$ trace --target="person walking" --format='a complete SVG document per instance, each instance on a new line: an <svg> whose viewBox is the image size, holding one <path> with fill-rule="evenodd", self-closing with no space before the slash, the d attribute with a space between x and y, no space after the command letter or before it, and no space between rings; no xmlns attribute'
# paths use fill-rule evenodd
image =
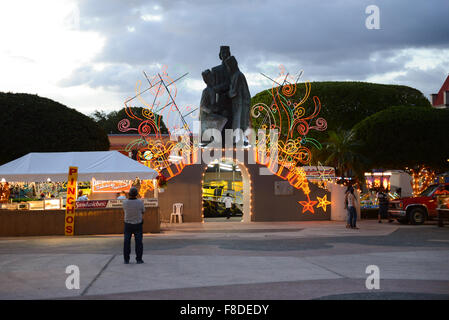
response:
<svg viewBox="0 0 449 320"><path fill-rule="evenodd" d="M344 205L344 210L345 208L347 213L346 220L346 228L350 228L351 227L350 218L350 212L348 206L348 194L350 187L351 186L348 186L345 192Z"/></svg>
<svg viewBox="0 0 449 320"><path fill-rule="evenodd" d="M228 194L224 197L223 201L225 204L225 211L226 219L230 219L231 214L232 202L232 198L231 198L229 193L226 193Z"/></svg>
<svg viewBox="0 0 449 320"><path fill-rule="evenodd" d="M354 194L354 190L353 186L348 186L348 187L345 194L345 208L347 209L348 213L347 228L356 229L360 229L356 226L357 216L357 212L355 206L356 202L357 202L356 198Z"/></svg>
<svg viewBox="0 0 449 320"><path fill-rule="evenodd" d="M131 187L129 191L129 199L123 200L124 218L124 247L123 251L124 257L124 263L128 265L130 258L131 244L130 244L132 235L134 234L135 241L136 263L140 264L145 262L142 260L143 252L143 244L142 240L143 236L143 215L145 210L143 201L137 199L138 191L136 187Z"/></svg>

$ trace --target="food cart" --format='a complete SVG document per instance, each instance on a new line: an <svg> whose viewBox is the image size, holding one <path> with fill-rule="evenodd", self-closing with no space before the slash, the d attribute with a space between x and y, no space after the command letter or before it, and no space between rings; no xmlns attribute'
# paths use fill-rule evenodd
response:
<svg viewBox="0 0 449 320"><path fill-rule="evenodd" d="M78 166L78 181L111 181L108 186L111 190L110 194L102 192L90 194L92 199L85 201L76 201L74 235L101 234L114 234L123 232L123 216L122 201L114 199L117 191L116 185L130 189L129 183L115 183L119 181L132 181L137 178L143 181L154 180L157 176L157 172L115 151L107 151L103 152L76 152L54 153L31 153L4 165L0 166L0 179L13 183L18 181L63 183L67 181L69 166ZM0 236L23 236L64 235L65 211L65 192L61 192L58 198L53 198L19 202L4 202L0 204ZM160 232L160 219L158 199L154 197L152 191L141 194L145 207L143 232ZM104 183L98 190L105 191Z"/></svg>

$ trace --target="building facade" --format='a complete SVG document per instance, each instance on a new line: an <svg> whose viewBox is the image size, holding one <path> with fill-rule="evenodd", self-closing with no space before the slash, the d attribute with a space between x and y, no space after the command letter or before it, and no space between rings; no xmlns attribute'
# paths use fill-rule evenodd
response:
<svg viewBox="0 0 449 320"><path fill-rule="evenodd" d="M449 108L449 74L448 76L441 87L438 93L432 94L431 95L431 102L433 107L438 108Z"/></svg>

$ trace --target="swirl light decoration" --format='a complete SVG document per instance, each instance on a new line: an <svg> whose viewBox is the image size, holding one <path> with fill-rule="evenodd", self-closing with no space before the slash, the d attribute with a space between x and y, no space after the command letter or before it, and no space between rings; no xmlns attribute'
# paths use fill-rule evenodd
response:
<svg viewBox="0 0 449 320"><path fill-rule="evenodd" d="M129 118L122 119L118 124L119 131L124 132L133 131L139 134L140 137L129 143L125 149L126 151L137 150L137 160L142 163L164 175L167 180L170 179L180 173L186 165L194 163L197 147L193 144L191 132L190 128L186 120L186 116L195 117L194 110L189 106L182 108L178 106L175 100L177 93L176 82L188 74L186 74L174 80L168 75L166 66L163 66L161 72L149 77L143 72L149 87L142 90L142 81L137 81L135 88L135 95L125 101L125 113ZM176 141L163 139L162 135L161 126L162 115L163 113L167 123L173 124L167 129L172 133L182 130L187 133L187 138L183 136ZM141 114L135 114L130 105L135 100L145 107L142 110ZM139 120L140 122L136 129L130 127L131 124L129 119ZM150 96L152 103L149 103L143 95ZM147 188L151 188L151 184L147 184Z"/></svg>
<svg viewBox="0 0 449 320"><path fill-rule="evenodd" d="M298 201L303 207L302 213L309 212L314 213L313 207L319 202L318 208L322 208L325 213L326 208L330 203L325 197L312 201L309 196L310 190L305 173L301 166L310 164L312 159L311 146L321 150L321 144L317 140L307 136L311 130L323 131L327 129L327 123L325 119L319 116L321 109L321 103L317 96L312 96L313 108L306 108L305 104L311 93L311 84L307 80L304 84L304 93L296 102L294 98L298 90L298 80L302 75L302 70L296 80L280 65L280 74L275 80L263 74L261 74L273 82L272 88L268 90L272 98L270 107L263 103L257 103L251 107L251 116L258 125L254 128L256 132L260 129L264 131L271 129L277 129L278 133L277 149L273 147L269 132L264 136L257 135L256 147L254 151L256 161L260 164L266 165L272 173L288 181L294 187L302 190L307 197L307 201Z"/></svg>
<svg viewBox="0 0 449 320"><path fill-rule="evenodd" d="M269 168L272 173L289 182L294 187L303 191L308 201L298 201L303 207L302 213L310 212L314 213L314 206L318 203L317 208L322 208L325 213L326 208L330 203L325 197L314 200L310 199L310 190L306 174L300 166L310 164L312 158L311 147L321 149L321 143L307 135L312 130L324 131L327 127L327 121L320 117L321 104L318 97L312 96L313 107L310 111L305 105L309 98L311 91L311 82L304 82L304 94L295 102L294 97L299 90L297 82L303 71L295 81L282 66L280 75L274 80L268 77L274 83L269 91L273 101L269 106L263 103L254 104L250 110L250 114L253 119L257 119L259 124L255 130L260 129L264 130L277 129L279 133L278 137L273 137L268 133L258 138L256 145L252 147L256 162ZM137 150L137 160L158 172L168 180L181 173L186 165L197 163L198 143L194 141L186 117L196 118L195 108L187 107L182 108L177 105L175 99L177 95L176 81L183 78L186 74L174 80L167 74L167 68L163 67L162 72L150 77L143 73L149 86L142 90L142 81L137 81L135 89L135 95L125 101L125 111L129 119L125 118L118 123L118 129L122 132L134 131L139 134L139 138L129 143L125 150ZM189 135L181 135L177 141L168 140L164 141L161 132L161 115L163 111L168 123L172 124L168 129L172 133L182 130L189 132ZM136 100L145 106L140 114L135 114L129 104ZM132 128L130 119L141 121L137 127ZM277 152L272 154L270 149L275 143L277 147ZM151 97L152 103L144 98L145 93ZM147 183L145 188L152 188L151 184Z"/></svg>

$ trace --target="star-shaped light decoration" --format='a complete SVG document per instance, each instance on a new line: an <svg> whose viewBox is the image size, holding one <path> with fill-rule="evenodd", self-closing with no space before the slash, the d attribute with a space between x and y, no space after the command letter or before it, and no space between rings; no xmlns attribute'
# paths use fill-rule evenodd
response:
<svg viewBox="0 0 449 320"><path fill-rule="evenodd" d="M331 202L327 200L327 195L322 196L324 197L318 197L317 195L317 199L319 203L317 206L317 208L323 208L323 211L326 212L327 206L331 204Z"/></svg>
<svg viewBox="0 0 449 320"><path fill-rule="evenodd" d="M313 215L314 213L314 211L313 206L318 202L316 201L311 201L309 198L308 201L299 201L297 202L303 206L302 214L303 213L307 212L305 211L310 211Z"/></svg>

